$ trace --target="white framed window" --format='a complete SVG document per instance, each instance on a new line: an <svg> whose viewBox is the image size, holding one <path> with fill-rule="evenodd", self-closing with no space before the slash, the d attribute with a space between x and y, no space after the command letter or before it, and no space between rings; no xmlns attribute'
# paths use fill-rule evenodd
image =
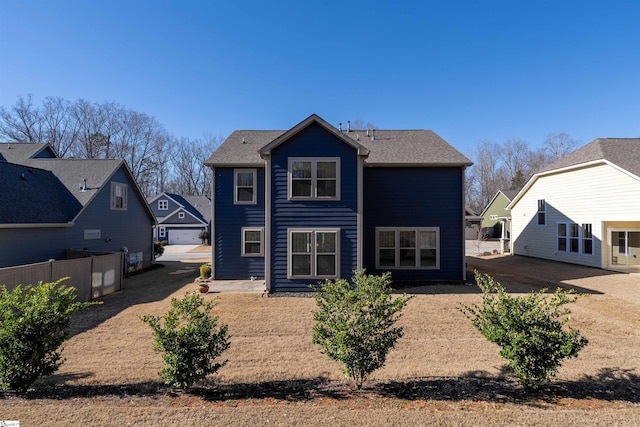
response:
<svg viewBox="0 0 640 427"><path fill-rule="evenodd" d="M496 214L492 215L490 215L490 220L498 220L498 215Z"/></svg>
<svg viewBox="0 0 640 427"><path fill-rule="evenodd" d="M263 228L254 228L246 227L242 229L242 245L241 256L264 256L263 232Z"/></svg>
<svg viewBox="0 0 640 427"><path fill-rule="evenodd" d="M593 255L593 247L592 224L584 223L582 225L574 223L557 223L557 252L563 252L589 255Z"/></svg>
<svg viewBox="0 0 640 427"><path fill-rule="evenodd" d="M160 199L162 200L158 200L158 210L168 210L168 200L166 199Z"/></svg>
<svg viewBox="0 0 640 427"><path fill-rule="evenodd" d="M289 278L337 278L339 275L339 247L340 229L288 229L288 268Z"/></svg>
<svg viewBox="0 0 640 427"><path fill-rule="evenodd" d="M234 204L256 204L256 193L257 169L234 169Z"/></svg>
<svg viewBox="0 0 640 427"><path fill-rule="evenodd" d="M127 210L127 184L115 182L111 182L111 210Z"/></svg>
<svg viewBox="0 0 640 427"><path fill-rule="evenodd" d="M295 199L312 200L316 199L327 200L340 200L340 158L289 158L288 168L289 184L289 199Z"/></svg>
<svg viewBox="0 0 640 427"><path fill-rule="evenodd" d="M185 217L185 213L183 212L179 212L178 214L178 218L180 219L184 219Z"/></svg>
<svg viewBox="0 0 640 427"><path fill-rule="evenodd" d="M165 238L166 236L166 228L164 227L159 227L158 230L158 234L159 238Z"/></svg>
<svg viewBox="0 0 640 427"><path fill-rule="evenodd" d="M439 227L423 227L419 228L405 227L376 227L376 269L440 269Z"/></svg>
<svg viewBox="0 0 640 427"><path fill-rule="evenodd" d="M545 199L539 199L538 202L537 217L537 221L538 225L546 225L546 203Z"/></svg>

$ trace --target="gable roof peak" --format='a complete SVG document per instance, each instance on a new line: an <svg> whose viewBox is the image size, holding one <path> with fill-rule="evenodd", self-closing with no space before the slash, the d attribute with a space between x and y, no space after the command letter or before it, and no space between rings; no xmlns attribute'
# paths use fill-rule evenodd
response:
<svg viewBox="0 0 640 427"><path fill-rule="evenodd" d="M343 142L356 150L358 155L365 157L369 155L369 150L358 142L333 126L316 114L314 113L266 145L257 151L261 157L269 156L272 150L313 124L317 124L335 136Z"/></svg>

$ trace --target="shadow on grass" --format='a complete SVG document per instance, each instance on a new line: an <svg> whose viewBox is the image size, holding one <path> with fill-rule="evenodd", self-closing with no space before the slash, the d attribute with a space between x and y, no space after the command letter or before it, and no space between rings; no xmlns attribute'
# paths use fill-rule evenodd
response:
<svg viewBox="0 0 640 427"><path fill-rule="evenodd" d="M493 403L513 403L534 406L552 404L563 398L640 403L640 377L635 370L614 369L602 369L597 375L584 377L576 381L554 381L546 384L534 392L525 392L514 380L501 375L492 377L483 372L469 372L465 377L427 377L410 380L382 382L369 385L358 391L354 391L352 383L347 380L330 380L322 378L317 379L224 384L206 383L184 391L167 386L160 382L147 382L127 384L99 385L45 385L31 390L22 398L31 399L48 399L61 400L79 398L115 398L148 397L189 395L213 402L253 399L274 399L293 402L306 402L321 398L344 400L360 396L370 398L390 398L411 401L423 400L438 401L481 401ZM0 392L0 400L16 396L10 392Z"/></svg>
<svg viewBox="0 0 640 427"><path fill-rule="evenodd" d="M597 375L584 377L576 381L554 381L544 384L538 389L532 392L526 392L515 380L505 376L490 377L481 372L469 372L465 377L429 377L408 381L380 383L375 388L379 396L390 397L406 400L435 400L454 401L469 400L499 403L517 403L535 405L541 402L552 403L562 398L583 399L591 399L607 401L621 401L640 404L640 376L634 370L613 368L601 370Z"/></svg>

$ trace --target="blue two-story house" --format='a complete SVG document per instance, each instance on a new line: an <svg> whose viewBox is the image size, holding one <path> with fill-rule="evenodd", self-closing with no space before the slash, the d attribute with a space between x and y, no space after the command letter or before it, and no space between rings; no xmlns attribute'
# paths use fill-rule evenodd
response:
<svg viewBox="0 0 640 427"><path fill-rule="evenodd" d="M354 130L336 128L314 114L287 131L234 131L206 162L213 170L212 209L212 255L214 279L264 279L270 292L310 290L309 286L325 279L350 278L355 270L365 269L374 275L391 270L393 279L399 281L465 281L464 232L465 228L464 174L471 161L430 130Z"/></svg>

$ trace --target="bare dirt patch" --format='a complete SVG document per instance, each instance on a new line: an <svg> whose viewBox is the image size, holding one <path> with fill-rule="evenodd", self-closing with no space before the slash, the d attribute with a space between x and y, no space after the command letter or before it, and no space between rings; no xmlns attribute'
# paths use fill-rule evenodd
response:
<svg viewBox="0 0 640 427"><path fill-rule="evenodd" d="M640 425L640 305L640 277L579 268L512 257L479 258L469 258L469 267L495 275L512 292L525 292L543 287L572 286L590 294L573 305L572 324L591 340L580 356L565 363L555 380L536 394L525 394L505 370L496 346L486 341L456 308L459 303L475 303L481 300L477 287L460 284L437 284L405 290L417 295L408 305L401 320L406 333L392 352L384 369L375 373L362 392L353 391L352 384L341 376L338 365L328 360L311 342L312 312L315 308L313 298L264 298L259 294L221 294L216 313L229 325L232 345L226 354L229 362L217 375L188 393L178 392L161 384L158 372L162 366L161 355L152 351L151 331L138 317L143 314L161 314L167 311L171 297L196 290L193 280L198 274L198 262L168 263L165 267L126 279L124 291L102 298L105 304L88 309L74 318L71 338L64 346L65 363L55 375L46 379L24 399L8 393L0 394L0 419L20 419L23 425L49 424L52 420L62 425L172 425L324 425L550 425Z"/></svg>

